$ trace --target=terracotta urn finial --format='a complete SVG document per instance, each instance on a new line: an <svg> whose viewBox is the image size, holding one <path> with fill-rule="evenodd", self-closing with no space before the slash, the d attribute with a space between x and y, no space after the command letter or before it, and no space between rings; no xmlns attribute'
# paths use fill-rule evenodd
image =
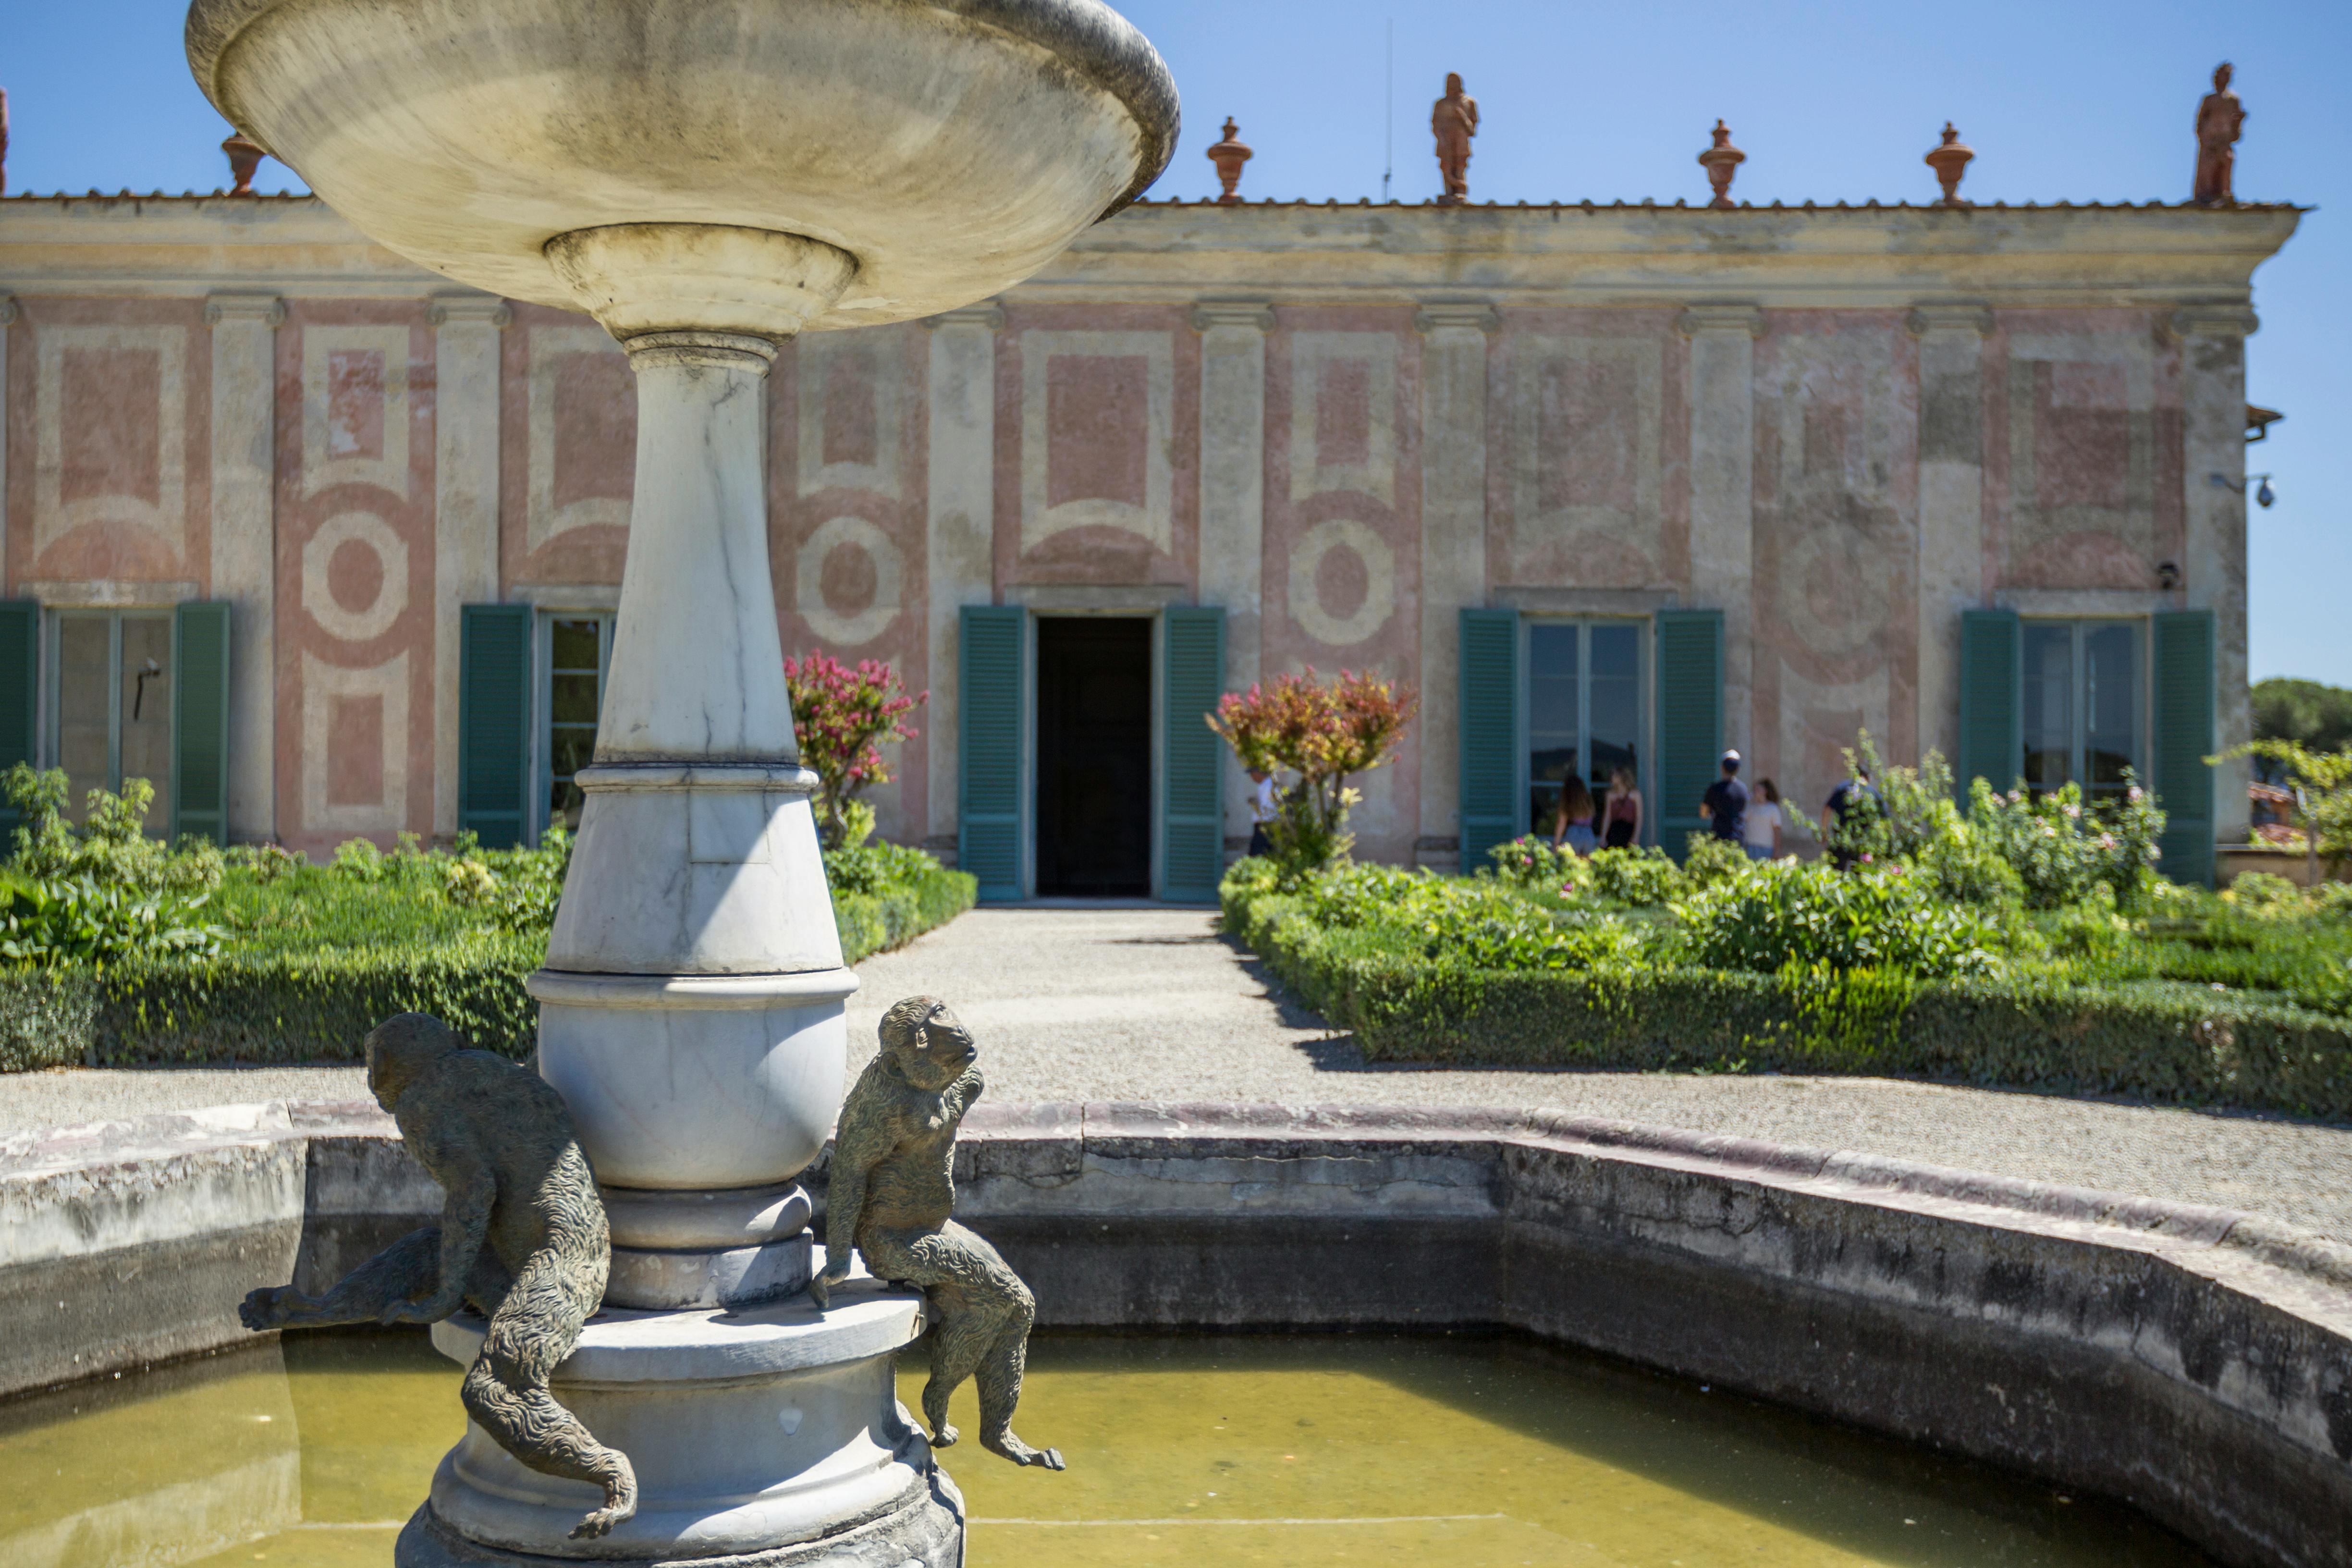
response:
<svg viewBox="0 0 2352 1568"><path fill-rule="evenodd" d="M1738 166L1745 161L1747 154L1730 143L1730 133L1725 121L1719 118L1713 128L1711 147L1698 155L1697 160L1706 170L1714 194L1708 206L1717 209L1731 209L1735 205L1728 194Z"/></svg>
<svg viewBox="0 0 2352 1568"><path fill-rule="evenodd" d="M1236 192L1243 167L1253 156L1253 149L1238 141L1236 121L1229 115L1223 127L1223 140L1207 149L1206 155L1215 166L1223 189L1217 200L1220 205L1243 205Z"/></svg>
<svg viewBox="0 0 2352 1568"><path fill-rule="evenodd" d="M1940 144L1925 154L1925 162L1934 172L1942 188L1941 206L1959 207L1972 205L1958 196L1958 190L1967 166L1975 155L1972 149L1960 142L1955 126L1948 121L1943 129Z"/></svg>
<svg viewBox="0 0 2352 1568"><path fill-rule="evenodd" d="M238 196L252 196L257 195L252 186L252 181L259 163L267 153L262 147L239 132L234 132L220 144L229 160L234 184L229 195Z"/></svg>

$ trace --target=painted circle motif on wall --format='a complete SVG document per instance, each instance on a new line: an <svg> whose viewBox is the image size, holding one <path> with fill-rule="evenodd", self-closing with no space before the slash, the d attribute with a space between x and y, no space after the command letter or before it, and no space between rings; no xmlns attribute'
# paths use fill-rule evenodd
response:
<svg viewBox="0 0 2352 1568"><path fill-rule="evenodd" d="M409 604L409 563L407 544L383 518L364 510L337 513L321 523L303 548L301 559L301 598L308 614L330 635L346 641L371 641L388 632Z"/></svg>
<svg viewBox="0 0 2352 1568"><path fill-rule="evenodd" d="M1351 518L1330 518L1305 531L1292 551L1288 569L1288 604L1294 618L1313 638L1333 647L1349 647L1370 638L1386 623L1395 608L1395 571L1392 549L1370 525Z"/></svg>
<svg viewBox="0 0 2352 1568"><path fill-rule="evenodd" d="M862 516L840 515L823 521L798 548L795 563L796 607L819 637L837 645L855 646L875 639L895 621L901 608L904 565L899 549L880 527Z"/></svg>

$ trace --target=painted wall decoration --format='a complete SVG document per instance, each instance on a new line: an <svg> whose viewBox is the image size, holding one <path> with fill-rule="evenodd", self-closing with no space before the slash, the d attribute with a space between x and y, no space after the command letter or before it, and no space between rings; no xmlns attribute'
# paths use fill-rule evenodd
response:
<svg viewBox="0 0 2352 1568"><path fill-rule="evenodd" d="M1188 585L1196 579L1199 340L1181 313L1152 306L1013 308L997 341L997 552L999 582Z"/></svg>
<svg viewBox="0 0 2352 1568"><path fill-rule="evenodd" d="M1865 726L1891 755L1915 755L1916 742L1917 392L1916 343L1894 312L1791 312L1772 317L1756 348L1753 733L1756 774L1771 774L1790 799L1811 812L1843 774L1842 752Z"/></svg>
<svg viewBox="0 0 2352 1568"><path fill-rule="evenodd" d="M582 317L541 307L516 306L514 321L503 334L502 570L509 580L543 584L617 585L621 575L633 489L635 440L635 387L625 354L610 334Z"/></svg>
<svg viewBox="0 0 2352 1568"><path fill-rule="evenodd" d="M1674 318L1668 313L1585 310L1507 312L1490 399L1490 572L1497 584L1625 589L1679 585L1689 574L1685 355L1672 352Z"/></svg>
<svg viewBox="0 0 2352 1568"><path fill-rule="evenodd" d="M2147 317L2123 312L2039 312L2001 321L1994 342L2003 372L1989 380L1987 490L1992 500L1999 581L2009 587L2147 589L2158 561L2179 559L2185 544L2179 352Z"/></svg>
<svg viewBox="0 0 2352 1568"><path fill-rule="evenodd" d="M1420 342L1409 310L1297 308L1279 310L1266 347L1266 458L1261 668L1266 676L1312 667L1326 676L1344 669L1369 670L1419 685L1420 473L1417 442ZM1419 746L1413 735L1398 761L1360 781L1366 799L1352 819L1361 854L1409 862L1417 834Z"/></svg>
<svg viewBox="0 0 2352 1568"><path fill-rule="evenodd" d="M283 842L323 854L353 836L387 843L400 831L430 832L433 766L434 341L421 303L297 302L278 333L278 826Z"/></svg>
<svg viewBox="0 0 2352 1568"><path fill-rule="evenodd" d="M29 528L9 539L12 579L204 582L208 548L209 468L205 395L210 348L198 301L43 301L26 310L20 334L31 347L11 369L22 390L12 402L11 451L30 458L19 469L29 487Z"/></svg>
<svg viewBox="0 0 2352 1568"><path fill-rule="evenodd" d="M823 651L846 662L873 658L889 662L912 691L923 691L928 660L923 605L925 539L922 380L929 342L920 327L896 327L804 335L781 353L769 377L771 548L782 642L787 655ZM894 781L866 792L884 837L920 839L926 825L929 716L919 711L911 721L920 733L894 751Z"/></svg>

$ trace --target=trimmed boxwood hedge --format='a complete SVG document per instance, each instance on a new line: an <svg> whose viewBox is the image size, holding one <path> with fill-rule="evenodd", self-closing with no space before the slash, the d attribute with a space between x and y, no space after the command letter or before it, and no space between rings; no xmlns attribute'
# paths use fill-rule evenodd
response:
<svg viewBox="0 0 2352 1568"><path fill-rule="evenodd" d="M205 959L157 959L94 969L0 972L0 1072L58 1066L356 1060L367 1029L394 1012L415 1010L442 1017L474 1045L518 1058L530 1055L535 1038L537 1008L523 985L545 957L546 940L540 934L477 931L424 945L325 949L313 952L227 952ZM853 964L944 923L973 905L977 884L969 874L940 868L872 894L837 893L834 904L845 962Z"/></svg>
<svg viewBox="0 0 2352 1568"><path fill-rule="evenodd" d="M1706 970L1484 972L1384 947L1363 932L1321 928L1299 916L1295 899L1227 892L1224 921L1288 988L1357 1040L1370 1060L1521 1068L1763 1071L1901 1075L2063 1092L2117 1094L2178 1103L2244 1107L2338 1120L2352 1119L2352 1028L2341 1018L2194 985L2151 982L2100 988L1976 980L1920 984L1878 973L1789 981L1771 975Z"/></svg>

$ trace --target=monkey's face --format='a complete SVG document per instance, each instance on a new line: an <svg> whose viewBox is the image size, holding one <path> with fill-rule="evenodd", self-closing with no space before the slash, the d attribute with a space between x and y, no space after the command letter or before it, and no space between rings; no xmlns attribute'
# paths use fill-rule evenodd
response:
<svg viewBox="0 0 2352 1568"><path fill-rule="evenodd" d="M893 1059L901 1076L915 1088L934 1092L947 1088L972 1064L978 1051L971 1035L944 1005L934 1009L920 1026L908 1031L893 1048Z"/></svg>

